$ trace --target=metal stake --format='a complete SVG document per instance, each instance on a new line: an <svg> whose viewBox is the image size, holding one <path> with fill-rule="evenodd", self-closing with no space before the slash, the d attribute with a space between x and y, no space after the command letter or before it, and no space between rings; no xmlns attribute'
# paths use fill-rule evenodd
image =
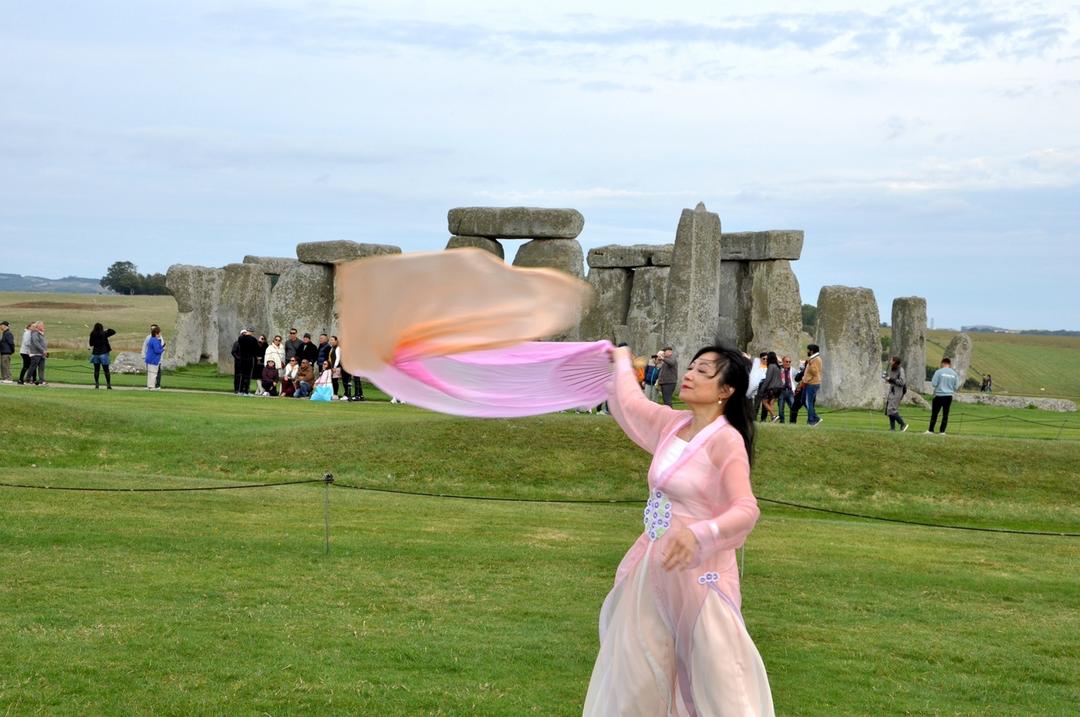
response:
<svg viewBox="0 0 1080 717"><path fill-rule="evenodd" d="M325 554L329 556L330 550L330 492L331 484L335 481L331 472L324 475L324 517L325 539Z"/></svg>

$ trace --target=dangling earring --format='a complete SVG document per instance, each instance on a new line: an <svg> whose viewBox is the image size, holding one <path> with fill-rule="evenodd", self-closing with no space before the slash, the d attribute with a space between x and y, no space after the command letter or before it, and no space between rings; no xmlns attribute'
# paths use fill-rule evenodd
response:
<svg viewBox="0 0 1080 717"><path fill-rule="evenodd" d="M721 399L718 399L718 405L721 409L722 408L724 403L724 399L723 398L719 398Z"/></svg>

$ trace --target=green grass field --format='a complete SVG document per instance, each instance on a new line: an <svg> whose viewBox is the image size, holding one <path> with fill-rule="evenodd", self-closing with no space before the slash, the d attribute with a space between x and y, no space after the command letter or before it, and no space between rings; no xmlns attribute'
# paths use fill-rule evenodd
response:
<svg viewBox="0 0 1080 717"><path fill-rule="evenodd" d="M189 714L578 715L597 646L596 618L618 560L640 529L640 506L484 502L330 488L332 551L323 554L324 486L316 484L215 492L91 493L0 489L0 714ZM779 715L1070 715L1080 699L1079 539L946 530L846 519L763 502L763 516L745 552L744 615L769 670ZM341 483L404 490L524 498L639 499L648 458L605 417L567 414L507 422L457 419L384 403L328 404L210 394L5 387L0 394L6 446L0 482L58 486L201 487L317 478L331 470ZM833 413L820 428L768 425L761 430L754 481L758 496L911 520L1038 531L1080 531L1080 440L1019 439L963 433L946 437L883 433L881 415Z"/></svg>
<svg viewBox="0 0 1080 717"><path fill-rule="evenodd" d="M111 340L114 351L139 351L151 323L158 323L166 336L171 336L176 318L176 301L170 296L134 296L17 292L0 292L0 319L9 321L18 341L26 324L38 320L44 321L52 355L60 356L72 354L88 355L88 337L94 323L98 322L118 332Z"/></svg>
<svg viewBox="0 0 1080 717"><path fill-rule="evenodd" d="M1024 335L1014 334L970 333L973 344L972 366L974 370L970 375L977 376L988 373L993 377L995 394L1056 397L1080 401L1080 337ZM936 366L941 356L941 350L955 336L954 332L930 331L928 335L928 364Z"/></svg>

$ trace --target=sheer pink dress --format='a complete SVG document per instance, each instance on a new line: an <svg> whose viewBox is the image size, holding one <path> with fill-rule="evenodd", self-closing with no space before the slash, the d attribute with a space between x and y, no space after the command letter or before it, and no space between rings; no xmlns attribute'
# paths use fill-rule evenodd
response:
<svg viewBox="0 0 1080 717"><path fill-rule="evenodd" d="M614 585L600 613L600 646L584 707L584 715L657 717L661 715L744 716L774 715L769 685L763 662L743 623L736 553L760 515L750 487L748 458L740 434L721 417L686 443L675 434L692 420L689 412L673 410L647 400L638 386L628 356L619 353L609 405L616 420L631 439L654 456L648 475L649 496L644 513L644 531L619 564ZM689 526L702 548L692 568L666 571L660 566L668 537Z"/></svg>

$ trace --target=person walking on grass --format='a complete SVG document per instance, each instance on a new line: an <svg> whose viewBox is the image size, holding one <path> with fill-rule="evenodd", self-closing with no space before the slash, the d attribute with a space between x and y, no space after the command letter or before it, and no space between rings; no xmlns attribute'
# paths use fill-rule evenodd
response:
<svg viewBox="0 0 1080 717"><path fill-rule="evenodd" d="M775 403L783 388L783 381L778 357L774 351L768 351L766 357L766 372L761 384L759 391L762 410L762 421L766 412L772 422L778 422L781 417L777 414Z"/></svg>
<svg viewBox="0 0 1080 717"><path fill-rule="evenodd" d="M10 324L6 321L0 321L0 382L9 384L13 383L11 371L11 356L14 354L15 346L14 336L10 330Z"/></svg>
<svg viewBox="0 0 1080 717"><path fill-rule="evenodd" d="M154 334L154 330L157 329L157 337L161 342L163 350L166 345L166 342L162 334L159 326L155 323L152 323L149 328L150 333L146 336L142 345L141 355L144 356L147 354L148 343ZM161 372L159 370L156 376L155 388L161 389Z"/></svg>
<svg viewBox="0 0 1080 717"><path fill-rule="evenodd" d="M660 371L657 382L660 387L662 396L663 404L671 409L675 387L678 380L678 361L673 355L673 348L669 346L663 349L661 358Z"/></svg>
<svg viewBox="0 0 1080 717"><path fill-rule="evenodd" d="M807 422L809 426L816 427L822 420L816 412L816 398L822 381L822 369L819 345L810 343L807 347L807 358L800 386L803 390L804 399L807 412Z"/></svg>
<svg viewBox="0 0 1080 717"><path fill-rule="evenodd" d="M927 434L934 434L938 416L941 414L940 434L945 435L953 396L959 387L959 378L956 372L951 368L951 358L944 357L941 362L940 367L933 375L931 383L933 388L932 411L931 418Z"/></svg>
<svg viewBox="0 0 1080 717"><path fill-rule="evenodd" d="M29 369L26 377L27 381L36 385L45 385L45 361L48 354L45 333L45 326L43 322L39 321L32 325L28 346L28 353L30 361Z"/></svg>
<svg viewBox="0 0 1080 717"><path fill-rule="evenodd" d="M884 379L888 385L888 390L885 401L885 414L889 417L890 431L895 431L898 425L901 432L907 431L909 426L899 413L899 408L901 401L907 390L905 372L899 357L893 355L890 362L890 366Z"/></svg>
<svg viewBox="0 0 1080 717"><path fill-rule="evenodd" d="M99 321L94 326L89 336L89 345L91 349L90 363L94 366L94 389L100 389L100 375L103 368L108 390L112 390L111 382L110 361L111 346L108 338L116 334L114 329L105 329Z"/></svg>
<svg viewBox="0 0 1080 717"><path fill-rule="evenodd" d="M791 364L791 358L785 355L781 359L781 391L778 398L778 402L779 423L785 423L785 407L789 417L793 419L795 414L792 412L795 396L795 382L793 379L793 370Z"/></svg>
<svg viewBox="0 0 1080 717"><path fill-rule="evenodd" d="M25 328L21 338L20 347L20 355L22 362L20 374L17 383L23 385L29 372L30 366L29 344L33 329L33 323L28 323Z"/></svg>
<svg viewBox="0 0 1080 717"><path fill-rule="evenodd" d="M160 390L157 384L157 375L160 370L160 366L164 349L164 342L160 339L161 329L155 325L151 332L150 338L146 343L146 352L144 356L147 372L147 390Z"/></svg>

